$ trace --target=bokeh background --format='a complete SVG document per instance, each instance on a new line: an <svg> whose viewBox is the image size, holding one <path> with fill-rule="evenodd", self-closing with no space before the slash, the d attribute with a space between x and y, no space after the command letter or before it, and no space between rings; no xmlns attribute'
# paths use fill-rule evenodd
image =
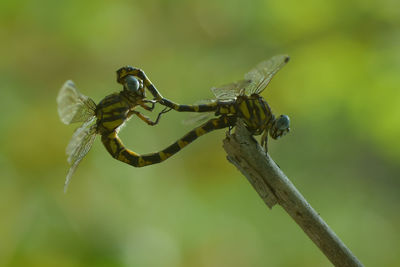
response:
<svg viewBox="0 0 400 267"><path fill-rule="evenodd" d="M134 168L111 158L98 139L75 173L67 194L63 194L63 184L68 167L64 150L75 127L61 124L58 117L55 98L64 80L73 79L81 91L98 102L106 95L121 89L115 81L115 71L125 64L143 68L164 96L180 103L189 103L212 97L209 88L239 79L258 62L277 54L288 53L292 60L274 79L263 95L277 114L288 114L292 121L292 132L281 140L270 142L270 154L310 203L361 261L367 266L399 266L400 240L399 227L400 119L400 4L395 0L365 1L354 0L256 1L227 0L163 1L52 1L48 0L22 1L1 0L0 5L0 169L0 266L331 266L327 259L279 206L268 209L244 177L227 161L221 144L226 131L220 130L206 135L164 163L144 168ZM154 129L135 119L131 119L120 135L127 146L143 154L164 148L192 128L181 124L186 115L170 111Z"/></svg>

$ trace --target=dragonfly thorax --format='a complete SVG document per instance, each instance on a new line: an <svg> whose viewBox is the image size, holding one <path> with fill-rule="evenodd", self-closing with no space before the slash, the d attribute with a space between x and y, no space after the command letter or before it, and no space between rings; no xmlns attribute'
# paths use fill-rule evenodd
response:
<svg viewBox="0 0 400 267"><path fill-rule="evenodd" d="M235 104L236 111L238 117L242 118L250 131L255 135L261 134L266 130L270 128L275 118L271 111L271 109L266 101L262 97L258 95L254 95L248 96L242 95L244 96L239 96Z"/></svg>
<svg viewBox="0 0 400 267"><path fill-rule="evenodd" d="M96 112L95 112L97 119L97 129L100 134L103 134L112 132L120 126L127 118L128 112L132 107L131 101L128 100L126 94L122 93L126 91L122 91L122 92L109 95L99 102L96 108Z"/></svg>
<svg viewBox="0 0 400 267"><path fill-rule="evenodd" d="M135 92L128 90L125 89L120 92L121 97L126 101L129 106L133 108L134 107L138 105L136 104L143 100L146 96L146 95L143 89L143 91L142 94L138 94ZM140 90L139 91L140 93Z"/></svg>

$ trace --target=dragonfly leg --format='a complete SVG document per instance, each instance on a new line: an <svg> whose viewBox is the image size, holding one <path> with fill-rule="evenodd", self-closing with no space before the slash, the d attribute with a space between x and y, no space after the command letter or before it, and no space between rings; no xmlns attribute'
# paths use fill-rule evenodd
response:
<svg viewBox="0 0 400 267"><path fill-rule="evenodd" d="M154 122L149 118L143 114L139 112L134 110L130 111L129 115L133 115L133 114L137 116L146 123L151 126L157 125L160 119L162 114L169 112L172 109L170 109L167 107L166 107L159 113L155 121Z"/></svg>
<svg viewBox="0 0 400 267"><path fill-rule="evenodd" d="M158 123L160 118L161 118L161 115L166 113L172 110L171 108L166 107L160 112L159 113L156 119L155 124L156 124Z"/></svg>
<svg viewBox="0 0 400 267"><path fill-rule="evenodd" d="M268 146L267 148L268 140L268 130L265 130L261 138L261 146L264 147L265 152L268 152Z"/></svg>
<svg viewBox="0 0 400 267"><path fill-rule="evenodd" d="M138 103L138 104L146 110L151 111L155 108L155 104L158 102L155 100L143 100ZM148 106L144 103L150 103L151 105L152 106Z"/></svg>

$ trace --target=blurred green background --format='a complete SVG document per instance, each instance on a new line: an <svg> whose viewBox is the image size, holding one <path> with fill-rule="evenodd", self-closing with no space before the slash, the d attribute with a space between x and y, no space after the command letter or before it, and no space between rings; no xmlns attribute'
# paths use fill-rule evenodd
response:
<svg viewBox="0 0 400 267"><path fill-rule="evenodd" d="M239 79L258 62L277 54L288 53L292 60L274 79L263 95L277 114L289 114L292 124L291 133L280 140L270 142L270 154L315 209L366 266L399 266L400 238L399 192L400 154L400 4L394 0L368 1L355 0L345 1L242 1L238 0L152 1L20 1L2 0L0 6L0 125L1 129L0 142L0 266L331 266L327 259L279 206L269 210L243 176L226 161L222 146L225 130L207 134L164 163L143 168L135 168L112 159L98 139L75 173L67 194L63 194L63 184L68 167L64 150L74 129L59 122L55 98L64 80L73 79L80 91L98 102L106 95L121 89L115 81L115 70L124 65L132 65L143 69L165 97L187 104L212 96L209 88ZM134 118L119 135L127 146L142 154L163 149L192 128L181 124L186 115L170 111L154 129Z"/></svg>

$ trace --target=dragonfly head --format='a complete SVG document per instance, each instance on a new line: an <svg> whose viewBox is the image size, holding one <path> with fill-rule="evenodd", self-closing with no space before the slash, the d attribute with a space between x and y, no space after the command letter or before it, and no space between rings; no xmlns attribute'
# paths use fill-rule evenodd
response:
<svg viewBox="0 0 400 267"><path fill-rule="evenodd" d="M286 115L280 115L274 122L272 126L269 131L270 136L274 139L278 139L283 136L287 134L290 130L290 120L288 116Z"/></svg>
<svg viewBox="0 0 400 267"><path fill-rule="evenodd" d="M145 91L143 87L143 82L139 79L131 75L129 75L125 77L123 82L124 90L127 90L129 93L144 97L145 97Z"/></svg>
<svg viewBox="0 0 400 267"><path fill-rule="evenodd" d="M145 97L145 91L143 85L143 81L136 76L138 69L134 68L130 66L126 66L117 70L117 82L123 85L125 91L135 96Z"/></svg>
<svg viewBox="0 0 400 267"><path fill-rule="evenodd" d="M141 98L145 98L146 96L142 80L132 75L126 75L121 81L122 86L123 84L123 91L125 92L132 97L137 98L137 97Z"/></svg>

